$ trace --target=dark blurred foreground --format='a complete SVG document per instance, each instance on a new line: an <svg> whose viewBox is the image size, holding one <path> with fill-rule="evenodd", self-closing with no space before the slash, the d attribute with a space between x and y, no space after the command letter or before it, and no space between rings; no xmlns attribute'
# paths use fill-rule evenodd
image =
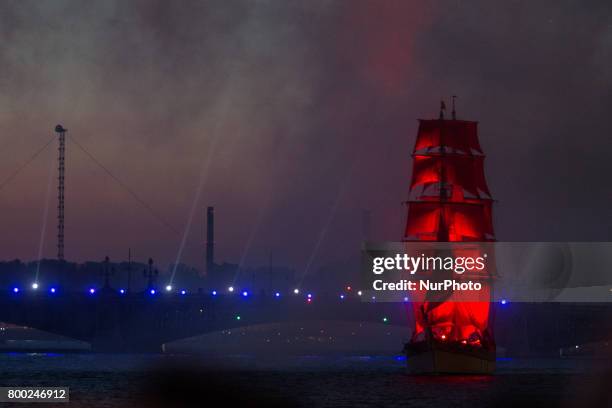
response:
<svg viewBox="0 0 612 408"><path fill-rule="evenodd" d="M612 407L612 372L577 375L558 373L505 373L493 376L409 376L400 370L390 373L380 373L375 371L355 372L297 372L203 371L193 367L167 366L154 371L144 379L141 397L137 402L137 406L150 407L200 407L209 405L215 401L214 406L257 406L266 407L361 406L383 407L387 406L442 407L455 406L486 407L530 407Z"/></svg>

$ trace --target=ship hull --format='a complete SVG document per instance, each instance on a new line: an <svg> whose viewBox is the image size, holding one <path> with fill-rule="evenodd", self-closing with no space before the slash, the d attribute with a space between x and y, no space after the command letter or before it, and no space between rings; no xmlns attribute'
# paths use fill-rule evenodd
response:
<svg viewBox="0 0 612 408"><path fill-rule="evenodd" d="M413 374L463 374L486 375L494 374L495 366L495 351L486 351L479 349L472 350L468 349L459 350L453 349L455 347L439 347L434 343L423 348L424 344L416 345L406 345L406 350L408 371Z"/></svg>

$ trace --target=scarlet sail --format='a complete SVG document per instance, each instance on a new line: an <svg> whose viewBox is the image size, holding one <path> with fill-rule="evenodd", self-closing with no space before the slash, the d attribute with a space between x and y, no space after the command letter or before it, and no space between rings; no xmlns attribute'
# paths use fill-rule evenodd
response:
<svg viewBox="0 0 612 408"><path fill-rule="evenodd" d="M404 241L483 242L495 240L492 218L492 199L484 173L484 155L478 139L477 122L452 119L446 121L441 113L440 119L430 120L421 120L413 154L414 161ZM479 352L484 351L494 354L495 347L490 322L489 302L456 302L451 295L443 301L414 302L415 328L411 342L413 350L415 345L436 342L445 345L453 343Z"/></svg>

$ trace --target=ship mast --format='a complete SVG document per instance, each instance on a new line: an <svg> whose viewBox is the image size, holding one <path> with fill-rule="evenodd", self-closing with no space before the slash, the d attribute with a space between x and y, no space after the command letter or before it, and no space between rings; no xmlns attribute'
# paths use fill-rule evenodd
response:
<svg viewBox="0 0 612 408"><path fill-rule="evenodd" d="M448 198L446 187L446 174L444 163L444 159L446 155L446 149L444 137L444 127L442 122L444 121L444 112L446 108L444 101L441 101L439 119L441 123L440 130L440 145L439 149L441 162L440 167L439 183L438 185L440 206L437 237L437 241L444 242L448 241L448 229L445 218L444 205Z"/></svg>

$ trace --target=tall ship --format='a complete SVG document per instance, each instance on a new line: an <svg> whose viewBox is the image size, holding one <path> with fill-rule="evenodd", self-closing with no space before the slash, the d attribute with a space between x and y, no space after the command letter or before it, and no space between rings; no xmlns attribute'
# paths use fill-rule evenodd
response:
<svg viewBox="0 0 612 408"><path fill-rule="evenodd" d="M450 242L475 243L495 241L492 219L492 208L493 200L485 179L484 168L485 157L479 142L477 121L457 120L453 96L451 119L445 118L446 107L442 101L439 117L435 119L419 120L419 128L413 152L413 169L409 195L407 221L403 242ZM492 311L490 307L490 278L493 271L485 271L485 276L481 276L487 301L457 301L456 294L448 293L441 298L439 294L427 293L412 302L415 324L413 334L405 349L409 370L415 373L462 373L485 374L492 373L495 367L495 344L492 329Z"/></svg>

